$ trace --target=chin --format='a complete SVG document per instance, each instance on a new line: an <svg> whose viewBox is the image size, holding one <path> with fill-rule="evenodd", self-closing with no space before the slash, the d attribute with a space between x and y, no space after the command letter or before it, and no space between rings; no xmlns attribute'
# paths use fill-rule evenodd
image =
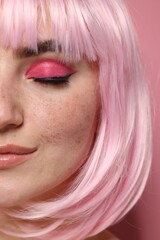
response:
<svg viewBox="0 0 160 240"><path fill-rule="evenodd" d="M0 208L12 208L18 206L19 206L28 200L29 199L25 196L26 197L22 196L18 196L17 192L13 192L15 193L11 194L12 193L4 194L5 193L1 194L0 192L0 196L4 196L0 198Z"/></svg>

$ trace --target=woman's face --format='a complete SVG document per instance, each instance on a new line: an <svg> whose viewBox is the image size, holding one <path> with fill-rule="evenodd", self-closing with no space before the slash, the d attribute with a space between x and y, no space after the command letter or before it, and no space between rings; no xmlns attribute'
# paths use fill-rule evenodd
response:
<svg viewBox="0 0 160 240"><path fill-rule="evenodd" d="M17 50L7 49L0 48L0 197L0 207L6 207L15 206L27 200L31 200L44 198L46 192L50 192L50 196L54 195L55 191L49 191L54 188L58 192L63 184L77 171L87 158L93 143L98 120L99 100L97 68L85 61L73 64L61 64L60 60L63 54L56 55L54 52L50 51L45 52L41 43L42 50L41 54L35 56L34 52L21 48Z"/></svg>

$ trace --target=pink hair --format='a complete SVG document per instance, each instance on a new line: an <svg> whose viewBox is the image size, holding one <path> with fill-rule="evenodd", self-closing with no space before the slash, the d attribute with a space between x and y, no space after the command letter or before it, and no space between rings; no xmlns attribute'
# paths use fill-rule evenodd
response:
<svg viewBox="0 0 160 240"><path fill-rule="evenodd" d="M48 27L47 16L50 21L50 30L52 29L57 51L60 43L64 57L64 61L78 61L86 57L91 62L98 62L99 68L99 81L101 97L101 108L100 121L94 146L86 162L79 171L75 180L64 195L45 202L27 202L21 206L21 212L13 209L2 209L3 213L15 220L19 229L15 231L8 229L0 229L1 231L10 235L27 238L32 237L36 239L47 239L68 240L74 239L78 240L95 235L120 220L135 204L142 194L148 177L151 160L151 129L149 96L142 68L133 27L125 6L121 0L52 0L45 1L41 0L1 0L0 28L1 32L1 46L8 48L17 48L23 40L27 46L37 49L37 41L42 38L38 27ZM36 225L37 221L50 219L50 224L40 229Z"/></svg>

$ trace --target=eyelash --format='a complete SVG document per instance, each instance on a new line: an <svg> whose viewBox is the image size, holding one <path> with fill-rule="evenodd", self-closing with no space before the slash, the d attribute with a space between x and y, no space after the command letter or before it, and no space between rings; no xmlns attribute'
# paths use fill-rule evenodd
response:
<svg viewBox="0 0 160 240"><path fill-rule="evenodd" d="M47 84L55 85L59 85L68 84L69 82L69 78L75 73L73 73L60 77L52 77L34 78L34 77L32 78L34 81L39 83L49 85Z"/></svg>

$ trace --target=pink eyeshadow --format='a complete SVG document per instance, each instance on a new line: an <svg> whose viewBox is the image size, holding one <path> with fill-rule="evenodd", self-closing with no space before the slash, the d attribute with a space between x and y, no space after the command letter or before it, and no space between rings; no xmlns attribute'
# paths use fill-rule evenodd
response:
<svg viewBox="0 0 160 240"><path fill-rule="evenodd" d="M59 77L71 74L77 72L71 68L67 66L63 63L54 60L48 59L44 59L46 60L41 60L31 65L31 67L27 70L26 74L25 74L27 78L36 78L53 77Z"/></svg>

